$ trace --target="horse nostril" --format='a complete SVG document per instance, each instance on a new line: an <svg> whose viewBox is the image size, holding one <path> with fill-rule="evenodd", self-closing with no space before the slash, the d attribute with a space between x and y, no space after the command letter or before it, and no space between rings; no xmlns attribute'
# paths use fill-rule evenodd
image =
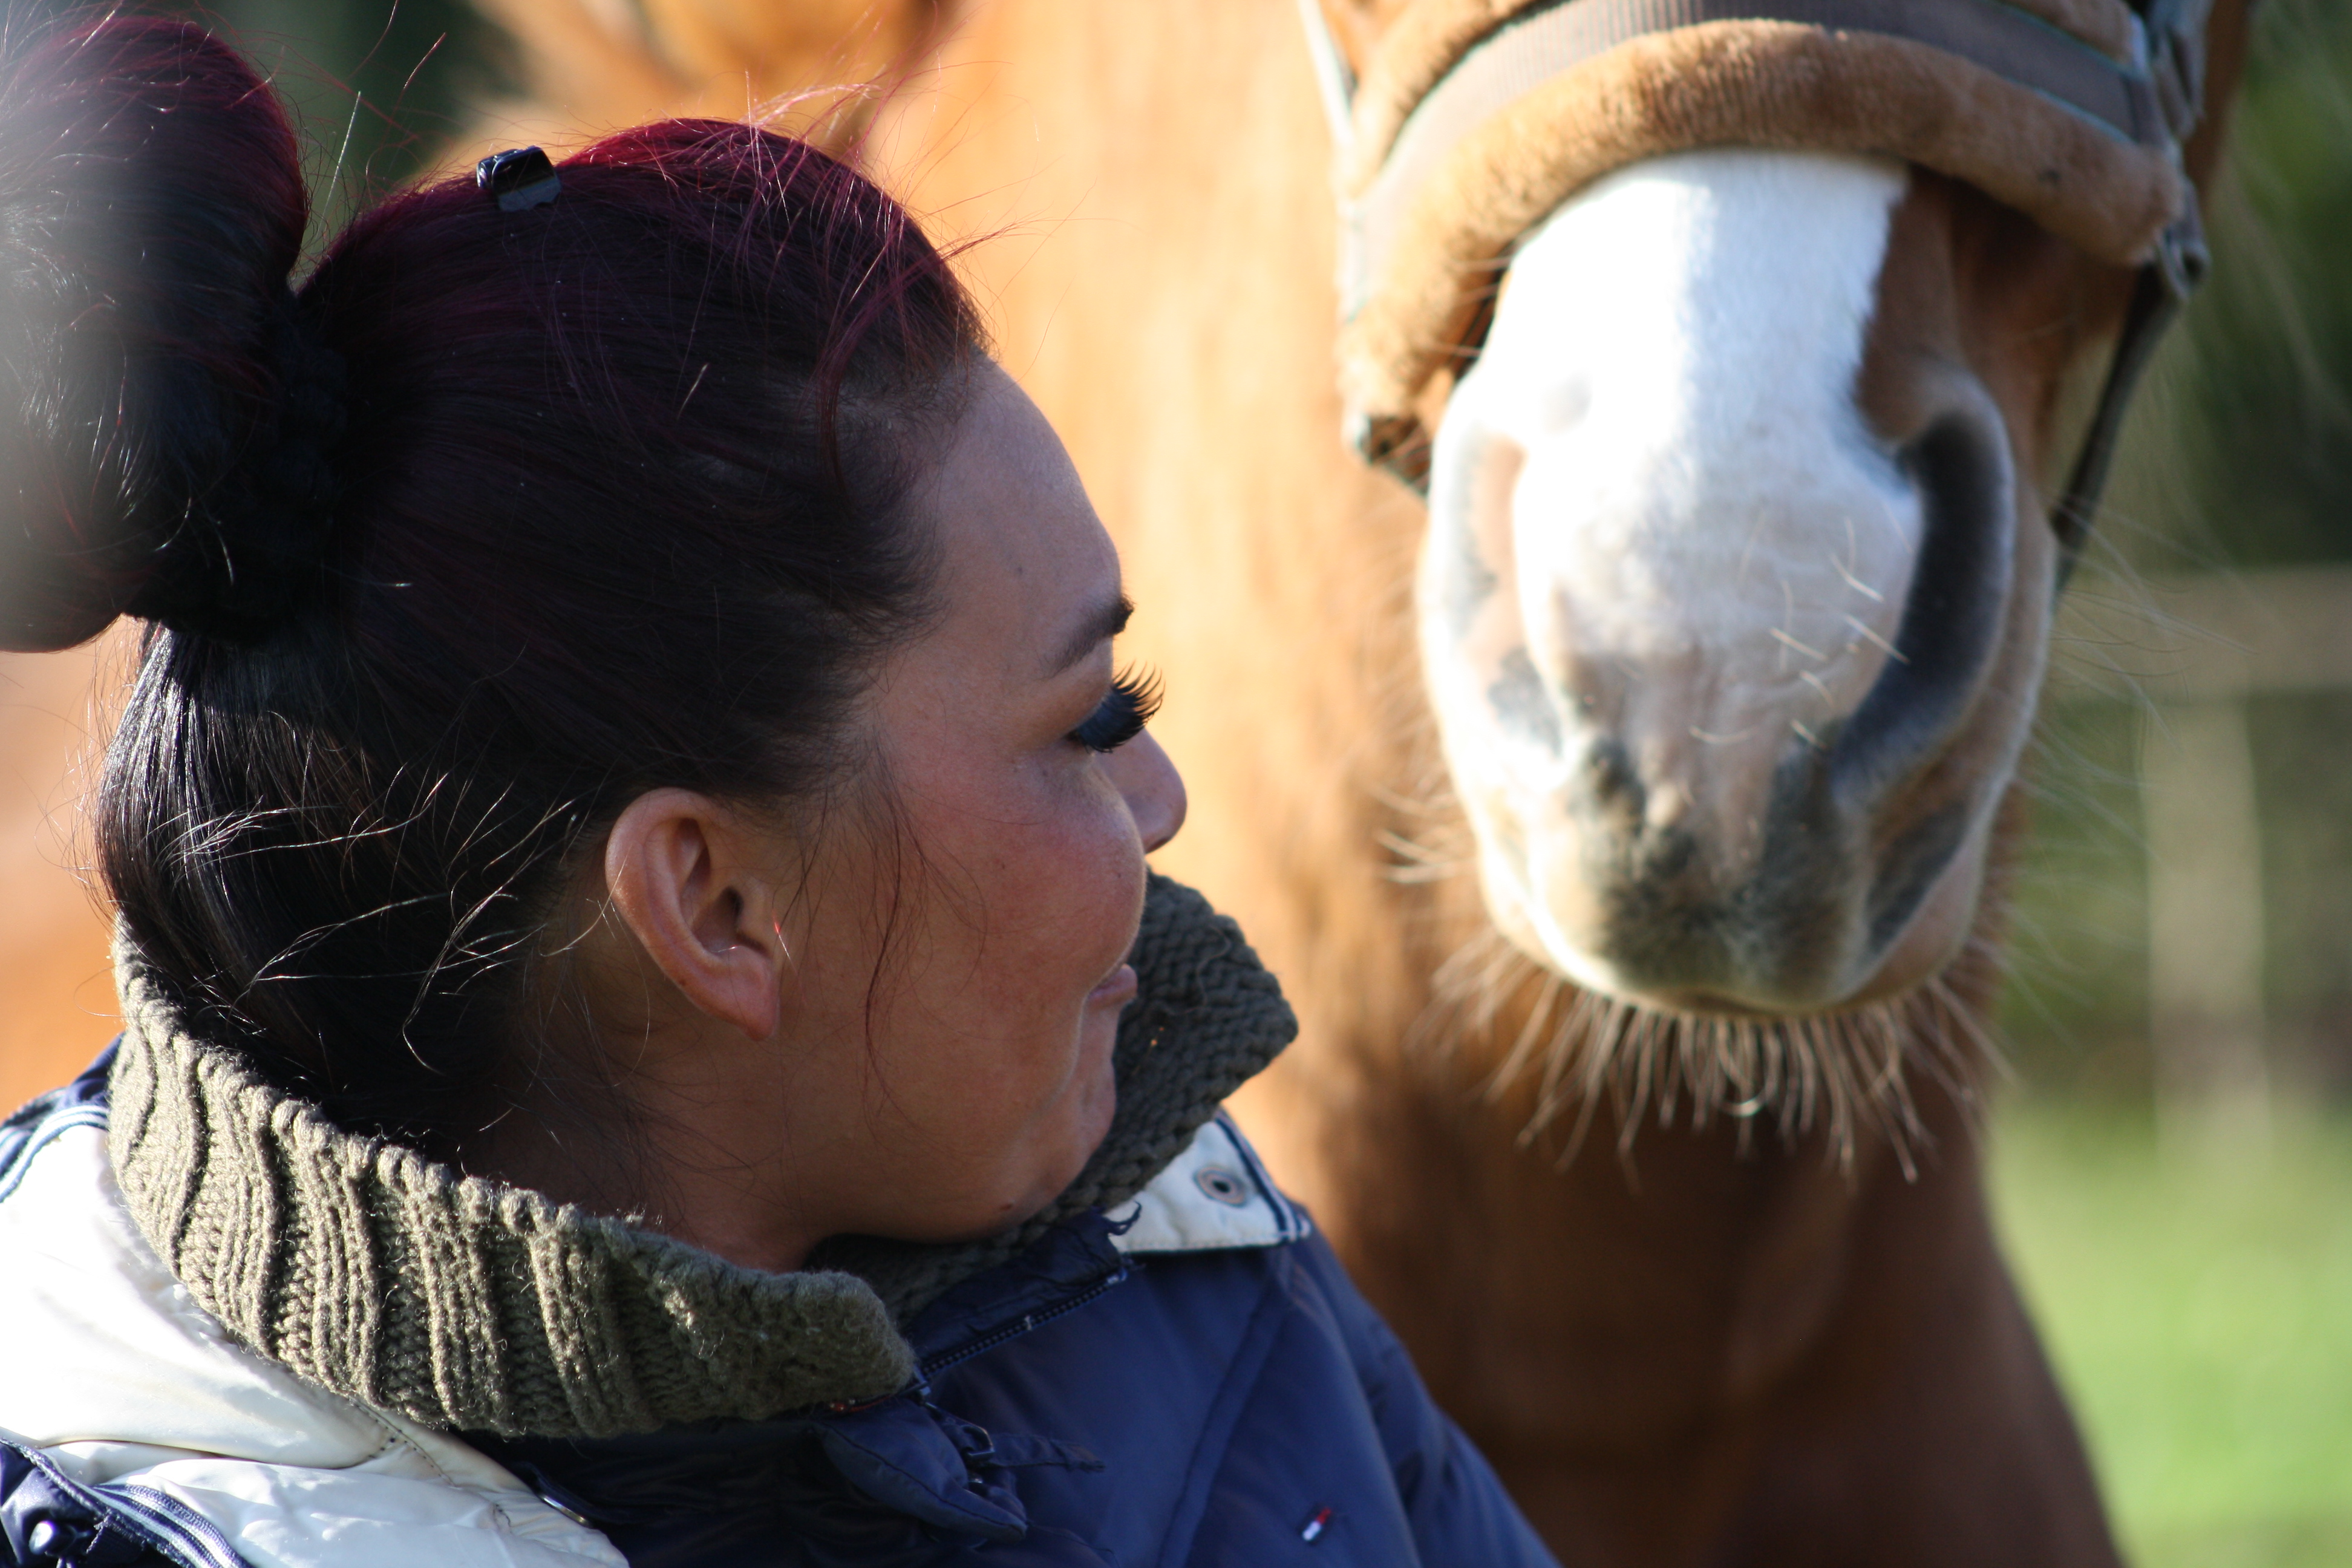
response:
<svg viewBox="0 0 2352 1568"><path fill-rule="evenodd" d="M2000 415L1980 387L1965 405L1939 417L1903 449L1899 458L1922 502L1924 532L1893 654L1838 737L1831 764L1832 786L1840 801L1864 811L1937 752L1966 719L1996 649L2007 606L2014 545L2014 494L2010 453Z"/></svg>
<svg viewBox="0 0 2352 1568"><path fill-rule="evenodd" d="M1623 819L1629 829L1637 830L1645 813L1649 793L1624 742L1613 737L1601 737L1589 748L1583 762L1583 784L1595 805L1606 814Z"/></svg>

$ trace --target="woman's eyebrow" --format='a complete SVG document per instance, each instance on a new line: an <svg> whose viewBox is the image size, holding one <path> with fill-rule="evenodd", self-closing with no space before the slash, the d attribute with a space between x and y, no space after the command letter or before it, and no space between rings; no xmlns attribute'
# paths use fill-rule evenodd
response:
<svg viewBox="0 0 2352 1568"><path fill-rule="evenodd" d="M1134 603L1122 593L1114 600L1104 602L1090 610L1048 666L1046 673L1049 679L1064 672L1088 656L1099 644L1118 635L1127 626L1134 611Z"/></svg>

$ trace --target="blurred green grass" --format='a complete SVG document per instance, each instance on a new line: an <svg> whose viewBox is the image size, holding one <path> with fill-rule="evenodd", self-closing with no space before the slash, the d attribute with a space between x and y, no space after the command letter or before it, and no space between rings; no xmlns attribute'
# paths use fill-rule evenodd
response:
<svg viewBox="0 0 2352 1568"><path fill-rule="evenodd" d="M2352 1113L2293 1108L2281 1113L2267 1146L2162 1141L2144 1104L2024 1100L2004 1107L1993 1130L1993 1200L2015 1269L2087 1434L2128 1554L2140 1568L2340 1568L2352 1563Z"/></svg>

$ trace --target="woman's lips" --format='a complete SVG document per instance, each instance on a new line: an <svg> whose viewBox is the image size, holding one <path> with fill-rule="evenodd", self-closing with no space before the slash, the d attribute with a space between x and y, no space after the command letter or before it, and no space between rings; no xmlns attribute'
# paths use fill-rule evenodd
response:
<svg viewBox="0 0 2352 1568"><path fill-rule="evenodd" d="M1089 1005L1116 1004L1121 1005L1133 999L1138 990L1138 976L1131 964L1122 963L1090 992L1087 999Z"/></svg>

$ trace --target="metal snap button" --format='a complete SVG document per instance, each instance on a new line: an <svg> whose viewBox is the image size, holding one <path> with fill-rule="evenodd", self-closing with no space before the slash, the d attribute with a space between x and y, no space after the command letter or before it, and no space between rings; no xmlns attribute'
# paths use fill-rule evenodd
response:
<svg viewBox="0 0 2352 1568"><path fill-rule="evenodd" d="M1205 1194L1218 1203L1235 1207L1245 1206L1251 1200L1250 1189L1242 1177L1234 1173L1221 1167L1207 1166L1196 1173L1195 1183Z"/></svg>

